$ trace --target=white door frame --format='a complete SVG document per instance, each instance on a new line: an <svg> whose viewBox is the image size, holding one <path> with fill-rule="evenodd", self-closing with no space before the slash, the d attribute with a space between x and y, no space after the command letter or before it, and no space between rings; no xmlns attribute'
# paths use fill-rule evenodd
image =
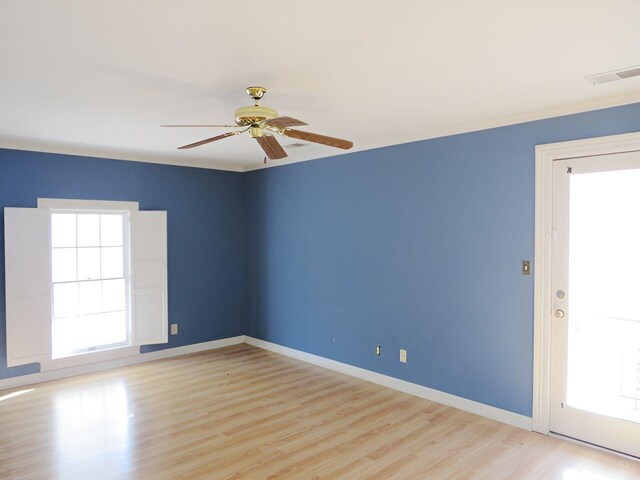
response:
<svg viewBox="0 0 640 480"><path fill-rule="evenodd" d="M551 293L552 201L552 187L553 161L563 159L596 156L635 151L640 151L640 132L541 145L535 146L535 229L534 276L534 364L533 387L533 431L548 435L550 431L550 341L552 300Z"/></svg>

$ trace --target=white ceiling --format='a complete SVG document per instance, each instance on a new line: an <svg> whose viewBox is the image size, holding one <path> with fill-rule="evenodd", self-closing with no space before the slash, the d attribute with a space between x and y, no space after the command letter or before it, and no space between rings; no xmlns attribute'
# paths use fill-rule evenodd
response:
<svg viewBox="0 0 640 480"><path fill-rule="evenodd" d="M0 147L17 148L243 171L262 167L263 153L249 136L236 136L188 151L175 148L226 131L217 129L161 129L161 123L232 123L235 107L251 104L243 89L250 85L262 85L270 89L262 103L309 123L307 130L354 140L356 151L510 123L640 101L640 77L593 87L582 78L587 75L640 64L640 0L401 0L245 1L176 0L1 0L0 5ZM289 151L288 163L323 157L344 151L310 144Z"/></svg>

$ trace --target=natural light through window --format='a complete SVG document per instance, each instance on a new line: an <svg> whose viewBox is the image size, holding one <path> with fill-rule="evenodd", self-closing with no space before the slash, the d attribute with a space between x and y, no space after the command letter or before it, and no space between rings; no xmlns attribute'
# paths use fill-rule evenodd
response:
<svg viewBox="0 0 640 480"><path fill-rule="evenodd" d="M570 315L567 401L572 407L640 423L640 274L640 170L620 170L616 171L572 175L570 179L570 253L569 270L571 298L569 304Z"/></svg>
<svg viewBox="0 0 640 480"><path fill-rule="evenodd" d="M0 402L14 398L31 392L35 389L32 388L31 389L27 389L14 392L1 396L0 397Z"/></svg>
<svg viewBox="0 0 640 480"><path fill-rule="evenodd" d="M121 212L105 213L54 212L51 216L53 318L52 329L52 358L59 358L77 354L129 345L128 280L126 214Z"/></svg>

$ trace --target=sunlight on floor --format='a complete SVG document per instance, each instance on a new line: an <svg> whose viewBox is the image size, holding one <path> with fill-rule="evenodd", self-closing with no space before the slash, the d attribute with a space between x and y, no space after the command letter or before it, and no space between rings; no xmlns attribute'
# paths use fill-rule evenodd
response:
<svg viewBox="0 0 640 480"><path fill-rule="evenodd" d="M34 390L33 388L31 389L27 389L19 391L14 392L3 396L0 396L0 402L3 401L20 396L21 395L28 393Z"/></svg>
<svg viewBox="0 0 640 480"><path fill-rule="evenodd" d="M90 478L93 472L103 467L122 473L126 472L130 465L130 449L131 439L130 424L132 416L130 410L126 384L120 381L58 392L54 400L55 430L59 478L71 479ZM68 461L73 458L73 462Z"/></svg>
<svg viewBox="0 0 640 480"><path fill-rule="evenodd" d="M614 476L606 474L595 473L590 471L579 468L571 468L563 471L560 479L563 480L615 480L621 477L616 475Z"/></svg>

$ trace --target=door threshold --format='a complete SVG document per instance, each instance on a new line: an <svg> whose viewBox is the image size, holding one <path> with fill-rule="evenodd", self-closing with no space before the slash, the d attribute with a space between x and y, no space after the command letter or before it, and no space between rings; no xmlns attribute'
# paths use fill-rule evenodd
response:
<svg viewBox="0 0 640 480"><path fill-rule="evenodd" d="M640 457L639 457L622 452L595 444L581 440L576 438L554 432L549 432L549 436L555 438L565 440L577 444L598 450L606 453L610 453L623 458L636 462L640 462Z"/></svg>

